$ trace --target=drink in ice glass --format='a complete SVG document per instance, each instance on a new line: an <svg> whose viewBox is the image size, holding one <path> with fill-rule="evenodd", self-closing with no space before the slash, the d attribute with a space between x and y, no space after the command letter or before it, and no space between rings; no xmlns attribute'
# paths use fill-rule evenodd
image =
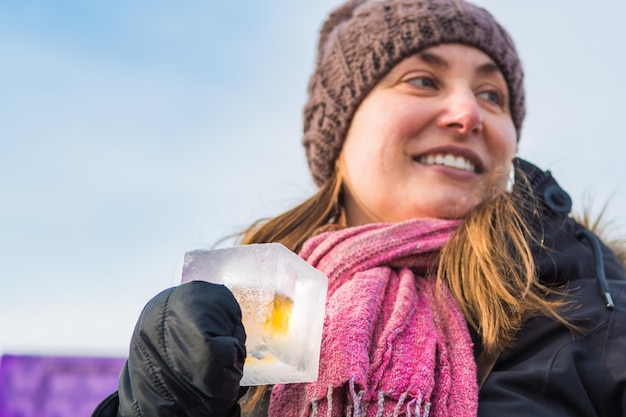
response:
<svg viewBox="0 0 626 417"><path fill-rule="evenodd" d="M284 383L311 382L317 379L321 338L328 280L326 276L311 266L290 250L278 243L267 243L238 246L224 249L190 251L185 254L182 283L194 280L202 280L224 285L232 291L242 310L242 317L247 336L246 345L247 354L241 386Z"/></svg>

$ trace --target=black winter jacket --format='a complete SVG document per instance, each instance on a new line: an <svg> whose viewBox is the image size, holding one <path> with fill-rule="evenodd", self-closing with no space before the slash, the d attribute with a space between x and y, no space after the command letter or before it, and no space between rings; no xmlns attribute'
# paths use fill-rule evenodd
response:
<svg viewBox="0 0 626 417"><path fill-rule="evenodd" d="M512 416L596 416L609 417L626 416L626 281L623 267L616 258L613 252L588 231L568 216L571 206L570 199L548 172L543 172L525 161L517 160L518 166L528 175L535 194L543 205L541 213L527 214L536 218L535 225L546 249L533 248L540 279L543 283L567 289L573 307L564 316L582 329L579 333L573 332L555 321L545 317L538 317L528 320L517 336L515 345L501 354L480 390L479 417Z"/></svg>
<svg viewBox="0 0 626 417"><path fill-rule="evenodd" d="M575 416L626 417L626 281L624 270L611 250L569 216L571 201L548 172L544 172L524 161L516 160L518 170L526 174L540 206L525 214L542 239L543 247L535 246L533 250L540 279L545 284L566 290L573 307L564 316L582 330L575 332L547 317L535 317L528 320L517 336L513 347L505 350L491 364L482 362L479 338L474 334L476 355L479 360L479 373L487 375L480 389L478 417ZM199 395L189 382L197 370L191 365L177 359L189 354L189 349L170 340L169 347L159 330L167 327L162 302L157 315L164 321L151 327L141 327L141 318L135 333L142 333L139 339L165 347L160 351L169 352L169 364L156 346L154 352L133 357L133 347L137 350L136 334L131 342L131 373L140 373L144 392L129 392L126 381L130 381L129 368L125 368L121 377L122 402L151 400L160 395L204 401L209 411L212 400L205 395ZM241 345L243 341L232 323L227 344L230 360L222 374L236 376L239 364L233 364L233 357L241 359ZM138 417L149 414L118 412L119 397L117 392L105 400L91 417ZM214 416L239 416L238 406L222 414L170 412L150 417L203 415ZM238 396L231 381L221 380L227 388L227 396L234 404ZM219 397L220 410L228 410L225 398ZM210 331L215 323L204 322L203 326ZM217 367L207 367L210 373ZM203 327L194 322L193 328ZM220 391L212 387L214 394Z"/></svg>

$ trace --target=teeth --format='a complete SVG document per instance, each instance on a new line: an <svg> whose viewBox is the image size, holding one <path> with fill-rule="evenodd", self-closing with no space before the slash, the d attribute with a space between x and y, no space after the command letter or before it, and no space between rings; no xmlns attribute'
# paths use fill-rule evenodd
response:
<svg viewBox="0 0 626 417"><path fill-rule="evenodd" d="M450 154L431 154L420 157L418 162L430 165L441 165L450 167L471 172L475 172L475 166L472 162L461 156L457 156Z"/></svg>

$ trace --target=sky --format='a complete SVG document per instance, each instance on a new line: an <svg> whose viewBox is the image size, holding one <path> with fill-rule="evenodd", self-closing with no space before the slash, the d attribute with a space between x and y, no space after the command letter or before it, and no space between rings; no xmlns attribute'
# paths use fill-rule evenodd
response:
<svg viewBox="0 0 626 417"><path fill-rule="evenodd" d="M185 251L233 244L232 236L257 220L277 215L313 194L314 190L301 145L301 114L320 24L337 1L237 0L226 2L193 0L177 2L156 1L0 0L0 343L0 354L125 356L136 319L149 298L179 282ZM476 0L505 26L515 41L524 66L528 111L521 137L519 155L550 171L571 195L579 212L586 201L597 214L607 200L613 233L624 235L626 195L624 154L626 138L626 56L626 3L621 0L568 0Z"/></svg>

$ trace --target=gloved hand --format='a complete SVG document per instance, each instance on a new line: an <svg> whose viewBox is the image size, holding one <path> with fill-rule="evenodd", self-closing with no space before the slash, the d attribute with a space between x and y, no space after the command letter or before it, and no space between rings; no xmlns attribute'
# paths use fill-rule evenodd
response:
<svg viewBox="0 0 626 417"><path fill-rule="evenodd" d="M239 384L242 375L245 356L245 333L241 319L241 310L232 293L225 286L199 281L193 281L161 292L147 304L141 314L131 339L129 357L120 377L118 416L129 417L240 416L238 401L241 395Z"/></svg>

